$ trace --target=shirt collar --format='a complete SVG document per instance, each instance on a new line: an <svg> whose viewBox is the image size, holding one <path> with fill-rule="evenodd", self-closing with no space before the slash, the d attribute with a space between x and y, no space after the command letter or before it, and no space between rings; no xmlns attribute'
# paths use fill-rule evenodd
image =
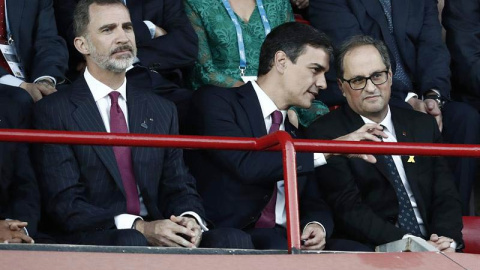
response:
<svg viewBox="0 0 480 270"><path fill-rule="evenodd" d="M255 91L261 107L263 118L265 119L271 115L275 110L277 110L281 111L281 112L283 116L283 119L285 122L286 110L280 110L277 107L273 101L260 87L256 82L257 81L251 81L253 87Z"/></svg>
<svg viewBox="0 0 480 270"><path fill-rule="evenodd" d="M391 112L389 107L388 105L388 109L387 114L384 119L379 123L384 126L385 126L388 131L393 135L395 136L395 131L391 117ZM360 115L364 123L376 123L369 119L361 115Z"/></svg>
<svg viewBox="0 0 480 270"><path fill-rule="evenodd" d="M86 68L84 73L84 77L91 92L94 98L95 102L96 102L103 98L107 96L110 92L115 91L119 92L122 97L126 102L126 77L122 85L117 89L112 89L95 78L94 78L88 70L88 68Z"/></svg>

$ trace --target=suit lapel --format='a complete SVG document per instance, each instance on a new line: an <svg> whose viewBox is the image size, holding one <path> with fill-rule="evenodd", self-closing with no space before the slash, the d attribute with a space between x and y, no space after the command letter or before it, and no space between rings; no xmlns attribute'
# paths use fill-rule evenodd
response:
<svg viewBox="0 0 480 270"><path fill-rule="evenodd" d="M254 137L261 137L268 134L265 125L262 112L258 98L252 85L249 83L238 89L239 101L245 112L248 118L251 128Z"/></svg>
<svg viewBox="0 0 480 270"><path fill-rule="evenodd" d="M153 134L155 129L154 124L160 119L154 119L148 109L148 101L144 94L143 96L140 90L132 86L127 83L127 101L129 124L129 132L137 134ZM146 155L148 151L154 151L155 148L141 147L131 147L133 166L135 171L136 181L140 188L145 187L148 191L148 184L150 183L147 179L143 179L141 176L146 174L140 173L143 168L139 168L141 162L136 162L136 157L140 157Z"/></svg>
<svg viewBox="0 0 480 270"><path fill-rule="evenodd" d="M20 26L22 19L22 13L24 8L25 0L6 0L7 10L8 21L11 33L15 33L14 39L17 44L17 49L19 44L21 44L20 35Z"/></svg>
<svg viewBox="0 0 480 270"><path fill-rule="evenodd" d="M407 162L410 157L411 156L407 155L401 157L405 172L409 185L416 200L421 213L425 213L425 209L422 208L427 204L419 201L423 199L422 198L418 184L419 179L418 179L417 175L419 175L418 166L414 163ZM397 111L395 107L390 106L392 114L392 121L394 125L397 141L402 143L413 142L417 141L413 135L413 130L410 126L408 120L402 117L401 111Z"/></svg>
<svg viewBox="0 0 480 270"><path fill-rule="evenodd" d="M92 95L83 76L72 85L73 89L71 97L71 101L77 106L73 113L73 118L80 128L81 131L96 132L106 132L104 124ZM115 157L113 152L113 148L109 146L92 146L92 147L114 179L120 189L125 194L122 180L120 175Z"/></svg>

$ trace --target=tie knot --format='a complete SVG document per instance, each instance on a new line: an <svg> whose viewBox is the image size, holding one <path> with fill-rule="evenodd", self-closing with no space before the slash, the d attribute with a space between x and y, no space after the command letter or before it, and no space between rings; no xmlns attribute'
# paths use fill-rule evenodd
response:
<svg viewBox="0 0 480 270"><path fill-rule="evenodd" d="M118 103L118 98L120 94L120 93L116 91L113 91L108 94L111 99L111 102L114 103Z"/></svg>
<svg viewBox="0 0 480 270"><path fill-rule="evenodd" d="M271 114L272 120L272 124L281 125L283 120L283 116L281 112L277 110L276 110Z"/></svg>

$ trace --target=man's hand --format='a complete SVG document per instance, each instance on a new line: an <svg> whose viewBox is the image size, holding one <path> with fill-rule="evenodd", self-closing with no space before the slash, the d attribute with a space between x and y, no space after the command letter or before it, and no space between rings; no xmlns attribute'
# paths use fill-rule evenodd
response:
<svg viewBox="0 0 480 270"><path fill-rule="evenodd" d="M169 219L164 220L160 220L148 222L141 220L137 220L135 224L135 228L145 236L150 245L155 246L180 247L185 247L194 248L195 244L186 239L192 239L197 236L193 230L188 229L184 226L178 224Z"/></svg>
<svg viewBox="0 0 480 270"><path fill-rule="evenodd" d="M34 240L26 234L23 228L27 226L27 223L16 220L0 220L0 242L7 243L29 243L33 244Z"/></svg>
<svg viewBox="0 0 480 270"><path fill-rule="evenodd" d="M303 9L309 6L309 0L290 0L291 3L299 9Z"/></svg>
<svg viewBox="0 0 480 270"><path fill-rule="evenodd" d="M192 237L190 241L197 247L198 247L201 241L202 237L202 230L198 223L196 219L191 217L185 216L173 216L173 214L170 218L171 221L188 229L194 232L194 236Z"/></svg>
<svg viewBox="0 0 480 270"><path fill-rule="evenodd" d="M385 138L389 137L383 131L383 127L379 124L374 124L370 123L366 124L357 130L353 132L335 139L333 140L350 141L374 141L378 142L383 141L378 137ZM351 154L347 157L361 158L370 163L376 163L376 158L372 155L368 154ZM333 155L337 155L339 154L324 153L326 159Z"/></svg>
<svg viewBox="0 0 480 270"><path fill-rule="evenodd" d="M302 249L311 250L322 250L325 248L326 242L326 234L324 230L320 225L315 223L311 223L305 227L301 236L301 240L305 240L305 244L301 246Z"/></svg>
<svg viewBox="0 0 480 270"><path fill-rule="evenodd" d="M35 83L28 83L24 82L19 86L28 92L31 96L34 101L35 102L39 101L42 97L48 95L57 91L55 88L48 84L43 82Z"/></svg>
<svg viewBox="0 0 480 270"><path fill-rule="evenodd" d="M444 252L455 252L455 249L451 248L450 245L454 240L450 238L442 236L438 236L437 234L432 234L430 238L430 240L426 241L438 249L439 251Z"/></svg>
<svg viewBox="0 0 480 270"><path fill-rule="evenodd" d="M155 31L154 39L155 38L156 38L160 36L166 35L167 33L167 31L162 28L158 26L156 26Z"/></svg>
<svg viewBox="0 0 480 270"><path fill-rule="evenodd" d="M432 99L427 99L423 101L417 98L413 97L406 101L412 106L414 110L428 114L434 116L436 120L440 130L442 132L443 124L441 111L436 101Z"/></svg>

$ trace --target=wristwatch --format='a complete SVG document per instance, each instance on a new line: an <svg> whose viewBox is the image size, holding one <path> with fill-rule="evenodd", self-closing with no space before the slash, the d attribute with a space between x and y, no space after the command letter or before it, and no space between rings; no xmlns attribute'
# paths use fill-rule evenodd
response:
<svg viewBox="0 0 480 270"><path fill-rule="evenodd" d="M445 102L441 97L439 94L433 93L429 93L423 97L424 101L426 99L432 99L436 101L440 109L442 109Z"/></svg>

